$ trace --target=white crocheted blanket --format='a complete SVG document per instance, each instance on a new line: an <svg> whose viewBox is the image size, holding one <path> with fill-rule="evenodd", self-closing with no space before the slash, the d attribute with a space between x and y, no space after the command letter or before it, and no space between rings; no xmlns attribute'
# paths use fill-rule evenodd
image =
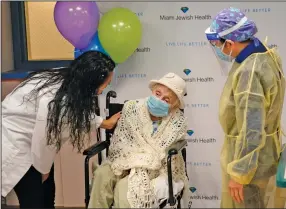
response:
<svg viewBox="0 0 286 209"><path fill-rule="evenodd" d="M157 131L152 135L153 129L152 122L147 108L146 99L142 100L134 100L126 102L123 108L122 115L112 138L109 153L108 160L115 175L120 175L127 170L131 170L128 179L128 191L127 196L129 203L132 208L151 208L155 206L159 200L157 200L154 191L153 181L160 175L167 174L166 152L169 147L178 141L183 140L186 132L186 120L182 112L178 110L172 113L167 117L163 119ZM172 163L173 177L174 181L182 180L185 184L185 188L184 192L188 193L188 179L186 175L184 160L181 154L179 154L173 157Z"/></svg>

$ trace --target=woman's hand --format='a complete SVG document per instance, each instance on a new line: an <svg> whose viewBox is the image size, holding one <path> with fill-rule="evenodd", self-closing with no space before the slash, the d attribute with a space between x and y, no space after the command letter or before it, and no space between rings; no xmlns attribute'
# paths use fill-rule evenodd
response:
<svg viewBox="0 0 286 209"><path fill-rule="evenodd" d="M49 175L49 173L47 174L42 174L42 183L43 183L48 179Z"/></svg>
<svg viewBox="0 0 286 209"><path fill-rule="evenodd" d="M107 120L103 120L102 124L101 124L100 128L107 129L113 129L117 123L121 115L121 112L115 114Z"/></svg>
<svg viewBox="0 0 286 209"><path fill-rule="evenodd" d="M110 129L114 128L118 121L121 115L121 112L119 112L115 114L109 119L108 120L110 124L111 128Z"/></svg>

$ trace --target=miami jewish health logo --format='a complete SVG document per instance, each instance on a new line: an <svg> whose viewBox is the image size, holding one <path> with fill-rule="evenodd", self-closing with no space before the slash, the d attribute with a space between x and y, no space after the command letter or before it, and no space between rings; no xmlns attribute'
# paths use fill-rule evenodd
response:
<svg viewBox="0 0 286 209"><path fill-rule="evenodd" d="M151 48L149 47L140 47L136 49L135 52L140 53L144 53L151 52Z"/></svg>
<svg viewBox="0 0 286 209"><path fill-rule="evenodd" d="M219 197L216 195L207 195L197 194L197 188L195 187L189 187L189 189L191 192L192 193L191 198L193 200L219 200Z"/></svg>
<svg viewBox="0 0 286 209"><path fill-rule="evenodd" d="M274 44L270 44L269 43L268 48L272 49L273 48L278 48L278 45Z"/></svg>
<svg viewBox="0 0 286 209"><path fill-rule="evenodd" d="M197 144L212 144L216 143L217 140L213 137L196 137L194 131L195 130L188 130L187 133L187 139L188 143Z"/></svg>
<svg viewBox="0 0 286 209"><path fill-rule="evenodd" d="M183 20L181 21L188 20L211 20L212 18L210 14L192 14L190 13L190 9L187 7L181 7L179 11L178 10L179 14L175 15L165 15L167 14L161 15L159 16L160 20L164 21L165 20Z"/></svg>
<svg viewBox="0 0 286 209"><path fill-rule="evenodd" d="M245 8L240 10L245 13L251 13L249 12L256 13L267 13L271 12L271 8L268 7L264 8Z"/></svg>
<svg viewBox="0 0 286 209"><path fill-rule="evenodd" d="M183 78L186 82L195 83L210 83L215 81L213 77L195 77L191 76L192 72L192 70L188 68L184 69L183 71L186 76Z"/></svg>

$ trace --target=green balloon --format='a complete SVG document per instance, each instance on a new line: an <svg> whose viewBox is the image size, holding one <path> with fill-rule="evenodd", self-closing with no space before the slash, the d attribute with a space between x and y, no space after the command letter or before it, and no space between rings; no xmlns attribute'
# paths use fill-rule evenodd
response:
<svg viewBox="0 0 286 209"><path fill-rule="evenodd" d="M136 14L130 10L126 8L114 8L109 11L103 15L101 19L99 24L98 31L99 39L101 44L105 50L111 57L115 63L122 63L128 59L134 52L138 47L141 41L142 35L142 26L140 21Z"/></svg>

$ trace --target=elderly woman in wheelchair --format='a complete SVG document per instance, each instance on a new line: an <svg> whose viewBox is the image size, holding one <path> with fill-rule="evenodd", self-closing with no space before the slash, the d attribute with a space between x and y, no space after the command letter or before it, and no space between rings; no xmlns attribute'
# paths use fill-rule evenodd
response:
<svg viewBox="0 0 286 209"><path fill-rule="evenodd" d="M188 178L186 174L185 164L182 153L173 156L170 166L172 166L172 172L168 176L167 167L167 153L170 148L179 144L185 143L184 137L187 130L187 123L182 111L184 107L183 97L186 95L186 84L184 80L174 73L169 73L159 80L152 80L149 86L152 92L151 96L145 99L128 101L124 104L121 117L119 121L112 137L107 160L94 171L92 191L90 195L89 208L109 208L113 205L114 208L155 208L161 207L162 202L167 200L169 196L169 183L171 179L173 194L176 197L181 195L181 204L183 208L187 208L189 203L190 197L188 186Z"/></svg>

